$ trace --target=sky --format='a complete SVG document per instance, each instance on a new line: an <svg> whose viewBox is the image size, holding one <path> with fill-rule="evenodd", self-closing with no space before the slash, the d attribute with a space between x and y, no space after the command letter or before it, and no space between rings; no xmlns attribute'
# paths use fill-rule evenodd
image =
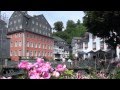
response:
<svg viewBox="0 0 120 90"><path fill-rule="evenodd" d="M34 15L38 15L43 14L48 21L52 28L53 28L54 23L57 21L62 21L64 25L64 27L66 27L66 23L68 20L72 20L76 23L78 19L82 22L84 21L82 19L84 15L83 11L28 11L28 14L32 16ZM3 15L4 14L7 18L8 20L14 11L2 11L1 14Z"/></svg>

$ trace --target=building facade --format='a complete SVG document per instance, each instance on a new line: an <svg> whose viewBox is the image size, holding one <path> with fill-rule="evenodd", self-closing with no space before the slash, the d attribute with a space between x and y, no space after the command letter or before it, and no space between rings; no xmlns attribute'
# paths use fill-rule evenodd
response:
<svg viewBox="0 0 120 90"><path fill-rule="evenodd" d="M69 47L66 42L66 41L60 38L60 37L55 36L53 37L54 39L54 60L61 60L63 57L67 59L69 58Z"/></svg>
<svg viewBox="0 0 120 90"><path fill-rule="evenodd" d="M10 38L10 53L11 59L16 61L19 60L20 57L38 57L45 57L49 59L53 57L53 49L54 41L52 37L51 38L52 30L52 29L50 25L43 15L33 16L28 15L27 11L15 11L12 15L9 20L8 31L8 35Z"/></svg>
<svg viewBox="0 0 120 90"><path fill-rule="evenodd" d="M83 54L83 58L86 59L84 58L89 58L90 57L90 53L88 52L92 51L95 52L101 50L106 52L107 50L108 52L109 47L108 46L104 41L104 40L98 37L93 35L90 33L86 32L86 33L83 37L79 38L81 37L73 38L72 42L75 42L73 43L75 44L72 43L72 45L73 49L72 47L73 52L72 52L74 56L76 53L80 53ZM117 57L120 58L120 48L118 45L117 50Z"/></svg>
<svg viewBox="0 0 120 90"><path fill-rule="evenodd" d="M0 19L0 58L5 59L6 58L10 58L10 40L7 36L7 31L6 22Z"/></svg>

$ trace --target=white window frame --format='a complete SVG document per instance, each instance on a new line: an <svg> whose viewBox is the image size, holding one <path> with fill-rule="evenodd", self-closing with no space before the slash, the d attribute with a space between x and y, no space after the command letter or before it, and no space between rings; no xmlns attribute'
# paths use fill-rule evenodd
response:
<svg viewBox="0 0 120 90"><path fill-rule="evenodd" d="M18 23L22 22L21 21L21 19L18 19Z"/></svg>

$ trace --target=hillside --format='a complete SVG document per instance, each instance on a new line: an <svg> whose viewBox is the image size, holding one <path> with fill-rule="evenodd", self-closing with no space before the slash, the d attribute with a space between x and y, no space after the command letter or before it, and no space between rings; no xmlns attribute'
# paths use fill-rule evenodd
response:
<svg viewBox="0 0 120 90"><path fill-rule="evenodd" d="M67 28L63 31L61 31L53 33L53 36L57 36L65 40L65 42L66 40L68 44L71 44L71 41L73 37L79 37L83 36L86 31L86 27L82 25L84 24L81 23L80 24L76 24L73 26L67 26Z"/></svg>

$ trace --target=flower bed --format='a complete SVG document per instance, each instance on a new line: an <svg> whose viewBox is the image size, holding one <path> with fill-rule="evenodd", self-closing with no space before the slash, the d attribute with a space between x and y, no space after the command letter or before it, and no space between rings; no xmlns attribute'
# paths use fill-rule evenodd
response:
<svg viewBox="0 0 120 90"><path fill-rule="evenodd" d="M25 72L25 74L21 76L20 76L16 79L117 79L115 78L119 79L120 77L120 65L118 62L116 69L115 67L114 72L108 74L105 70L100 70L99 72L91 68L88 68L89 72L89 74L87 73L85 73L81 70L77 71L79 72L74 72L73 70L69 70L67 69L65 64L59 64L55 67L54 68L52 67L50 62L45 62L44 59L38 58L35 63L31 63L27 61L22 61L18 64L18 68L21 69L23 69ZM1 79L15 79L12 77L1 77Z"/></svg>

